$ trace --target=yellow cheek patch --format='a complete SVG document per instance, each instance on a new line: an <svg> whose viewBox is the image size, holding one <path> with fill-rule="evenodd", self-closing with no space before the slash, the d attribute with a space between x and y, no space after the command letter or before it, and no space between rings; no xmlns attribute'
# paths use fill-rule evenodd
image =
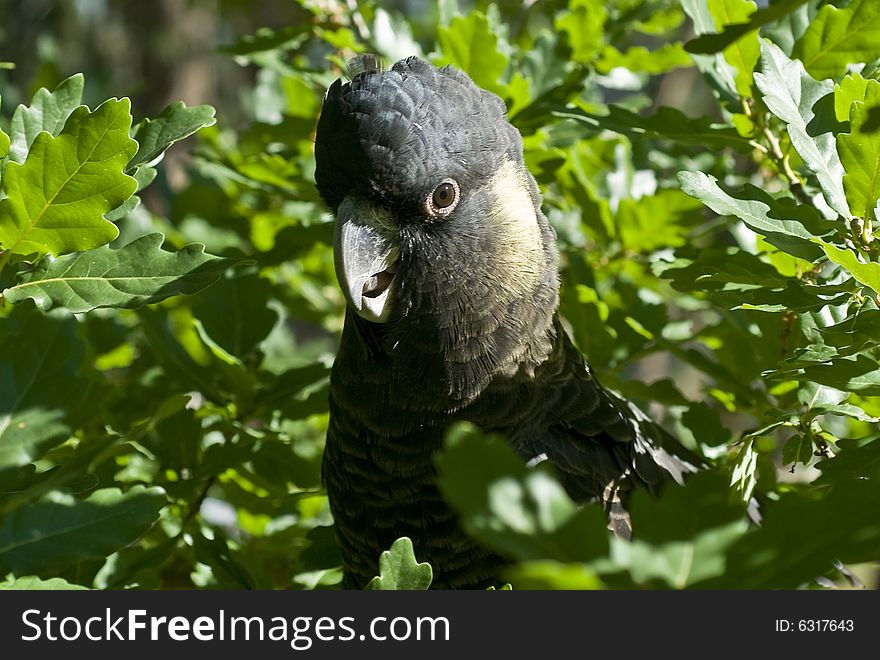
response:
<svg viewBox="0 0 880 660"><path fill-rule="evenodd" d="M536 212L528 181L521 167L507 158L504 163L490 181L488 189L491 202L489 209L489 220L496 233L498 250L494 260L500 285L520 296L530 291L542 273L542 265L546 262Z"/></svg>

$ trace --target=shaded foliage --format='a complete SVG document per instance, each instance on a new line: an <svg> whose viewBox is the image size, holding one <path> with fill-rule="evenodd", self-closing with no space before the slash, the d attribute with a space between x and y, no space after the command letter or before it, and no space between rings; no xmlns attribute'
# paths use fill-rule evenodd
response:
<svg viewBox="0 0 880 660"><path fill-rule="evenodd" d="M404 16L395 3L299 1L279 25L225 41L212 55L237 74L210 107L173 102L137 122L113 75L77 52L87 77L65 70L48 46L21 67L31 79L4 78L0 147L0 574L0 588L329 588L340 584L339 556L319 471L328 413L327 387L344 304L333 277L331 219L314 189L313 132L324 91L355 53L375 52L390 60L413 54L460 67L504 100L524 139L526 163L537 178L563 254L561 314L601 380L637 401L685 442L709 456L714 467L655 499L638 492L632 502L633 542L610 537L597 505L574 506L549 469L525 467L500 438L470 427L454 428L437 460L441 488L469 532L511 560L508 576L514 588L796 588L844 581L839 562L855 564L865 580L875 580L880 551L880 378L878 222L880 154L879 12L874 2L779 1L760 11L751 0L559 0L530 3L419 3ZM427 588L433 575L403 538L384 554L374 588ZM196 133L184 178L170 174L164 150ZM241 25L240 6L223 3L230 35ZM760 499L764 524L751 524L745 511L753 495ZM44 43L69 39L46 28Z"/></svg>

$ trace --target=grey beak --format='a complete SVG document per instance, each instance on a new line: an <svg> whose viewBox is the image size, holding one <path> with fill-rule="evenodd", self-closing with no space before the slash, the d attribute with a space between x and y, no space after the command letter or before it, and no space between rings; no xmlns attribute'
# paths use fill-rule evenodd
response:
<svg viewBox="0 0 880 660"><path fill-rule="evenodd" d="M398 234L393 217L387 210L367 200L347 196L340 205L337 213L334 242L334 258L336 274L341 288L349 303L360 316L370 321L381 323L387 321L390 314L390 302L399 254Z"/></svg>

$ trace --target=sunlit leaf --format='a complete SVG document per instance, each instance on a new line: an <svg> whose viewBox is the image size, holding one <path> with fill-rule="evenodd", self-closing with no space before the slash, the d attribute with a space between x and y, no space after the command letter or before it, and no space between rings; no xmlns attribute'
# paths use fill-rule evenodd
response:
<svg viewBox="0 0 880 660"><path fill-rule="evenodd" d="M21 164L25 162L29 149L39 133L45 131L54 137L60 133L70 115L81 103L84 81L83 74L76 74L63 81L51 93L43 87L37 91L29 107L21 105L15 111L10 123L9 161Z"/></svg>
<svg viewBox="0 0 880 660"><path fill-rule="evenodd" d="M607 18L607 11L604 3L599 0L573 0L568 3L568 9L557 16L554 22L554 27L559 31L567 35L572 51L572 57L575 61L588 62L594 57L604 43L604 24Z"/></svg>
<svg viewBox="0 0 880 660"><path fill-rule="evenodd" d="M46 581L35 576L24 576L17 578L10 578L0 583L0 590L24 590L28 591L35 590L83 590L88 588L84 586L70 583L63 579L59 578L51 578Z"/></svg>
<svg viewBox="0 0 880 660"><path fill-rule="evenodd" d="M137 182L122 172L138 145L128 135L131 122L129 99L106 101L92 113L82 105L70 115L61 133L56 138L47 132L40 133L34 141L24 164L9 162L3 181L8 197L0 202L0 247L15 255L50 254L57 255L94 248L110 242L118 233L117 227L104 218L104 214L123 203L136 190Z"/></svg>
<svg viewBox="0 0 880 660"><path fill-rule="evenodd" d="M844 77L839 84L835 85L835 116L839 122L848 122L850 119L850 115L852 104L857 101L864 101L867 88L869 81L861 76L859 73L853 73Z"/></svg>
<svg viewBox="0 0 880 660"><path fill-rule="evenodd" d="M831 4L824 5L794 48L792 55L803 61L805 68L817 79L836 78L844 74L851 63L867 62L880 56L880 4L872 0L854 0L845 8L838 8Z"/></svg>
<svg viewBox="0 0 880 660"><path fill-rule="evenodd" d="M863 101L859 100L851 105L850 130L849 134L840 134L837 139L837 146L841 161L846 173L843 180L844 189L853 214L870 222L874 220L872 216L874 207L880 196L880 131L865 131L865 125L870 108L880 107L880 82L869 80L866 86Z"/></svg>
<svg viewBox="0 0 880 660"><path fill-rule="evenodd" d="M459 16L452 19L448 27L444 26L439 28L437 36L442 58L439 63L452 64L468 73L479 86L497 93L503 91L503 87L499 82L502 74L507 66L508 58L498 50L498 39L485 15L479 12L474 12L465 17Z"/></svg>
<svg viewBox="0 0 880 660"><path fill-rule="evenodd" d="M846 219L851 216L842 184L843 170L836 148L835 138L832 132L834 116L824 116L825 111L820 102L826 97L833 98L834 85L829 79L818 82L807 74L801 61L789 59L775 44L761 41L761 72L754 75L756 84L762 93L764 102L771 111L786 123L789 136L793 145L809 169L815 173L830 206Z"/></svg>
<svg viewBox="0 0 880 660"><path fill-rule="evenodd" d="M685 44L685 51L696 54L710 54L717 53L727 48L745 36L770 22L778 20L793 11L805 4L810 0L781 0L750 14L747 22L732 22L725 24L722 32L717 34L705 33Z"/></svg>
<svg viewBox="0 0 880 660"><path fill-rule="evenodd" d="M829 259L845 268L856 280L870 287L876 291L880 291L880 263L874 262L864 262L859 259L855 252L847 249L841 249L834 245L822 242L821 246Z"/></svg>
<svg viewBox="0 0 880 660"><path fill-rule="evenodd" d="M751 96L752 74L760 53L760 48L757 33L753 31L747 31L723 50L724 58L737 70L735 79L737 92L742 96L747 97ZM724 27L736 24L749 24L748 20L755 11L756 5L752 0L709 0L709 9L716 21L717 27Z"/></svg>
<svg viewBox="0 0 880 660"><path fill-rule="evenodd" d="M405 536L396 540L389 550L383 552L379 559L380 573L369 582L366 588L370 590L424 590L429 587L433 578L432 566L426 563L419 563L415 556L412 541Z"/></svg>
<svg viewBox="0 0 880 660"><path fill-rule="evenodd" d="M693 65L692 59L683 49L681 43L663 44L655 50L649 50L643 46L634 46L622 51L612 46L607 46L603 48L595 62L596 69L601 72L606 73L617 67L623 67L631 71L648 73L654 75L667 72L677 68L686 68Z"/></svg>
<svg viewBox="0 0 880 660"><path fill-rule="evenodd" d="M174 143L189 136L204 127L213 125L216 121L214 117L215 111L213 107L206 105L187 107L181 102L176 102L165 108L161 114L154 118L147 118L134 127L133 136L139 145L137 151L125 170L130 173L139 166L154 164L161 155Z"/></svg>

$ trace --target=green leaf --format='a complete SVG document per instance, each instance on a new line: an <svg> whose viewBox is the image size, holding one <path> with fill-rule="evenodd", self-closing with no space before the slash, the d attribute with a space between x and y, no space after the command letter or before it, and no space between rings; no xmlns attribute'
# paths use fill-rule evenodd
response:
<svg viewBox="0 0 880 660"><path fill-rule="evenodd" d="M795 205L791 200L777 199L754 187L748 187L742 198L733 197L720 187L715 177L699 172L679 172L678 179L684 192L700 200L719 215L738 217L754 231L765 237L768 242L788 253L812 261L822 254L815 244L815 234L824 233L821 217L813 207Z"/></svg>
<svg viewBox="0 0 880 660"><path fill-rule="evenodd" d="M859 260L855 252L847 249L843 249L828 243L821 242L820 245L830 260L842 266L857 280L863 284L871 288L876 292L880 292L880 263L872 262L865 263Z"/></svg>
<svg viewBox="0 0 880 660"><path fill-rule="evenodd" d="M251 35L245 35L239 38L232 44L218 49L224 53L239 56L246 56L264 52L293 47L301 42L308 24L303 22L276 30L268 28L261 28Z"/></svg>
<svg viewBox="0 0 880 660"><path fill-rule="evenodd" d="M217 400L223 399L218 390L217 373L202 363L211 362L209 358L196 361L193 357L181 344L170 328L167 313L159 309L155 310L148 307L140 307L137 312L140 326L147 341L152 358L152 364L160 365L167 378L178 384L180 391L198 390L207 397Z"/></svg>
<svg viewBox="0 0 880 660"><path fill-rule="evenodd" d="M32 575L15 578L10 578L0 583L0 590L25 590L29 591L36 590L86 590L89 588L82 585L70 583L63 579L59 578L52 578L44 580Z"/></svg>
<svg viewBox="0 0 880 660"><path fill-rule="evenodd" d="M860 308L853 314L835 324L818 329L823 343L837 347L842 351L850 350L855 352L859 352L865 349L880 345L880 310Z"/></svg>
<svg viewBox="0 0 880 660"><path fill-rule="evenodd" d="M599 115L579 109L554 110L553 115L562 118L573 120L592 129L597 133L603 130L609 130L623 134L635 139L658 139L700 146L706 148L723 148L728 147L744 152L753 150L746 140L731 128L714 123L709 117L689 118L679 110L668 107L660 107L654 115L644 117L619 106L609 105L607 115Z"/></svg>
<svg viewBox="0 0 880 660"><path fill-rule="evenodd" d="M278 320L277 312L265 304L272 298L273 288L269 280L253 273L248 275L237 274L233 277L223 278L197 299L193 307L193 311L210 337L227 351L236 356L243 357L254 350L260 342L268 336Z"/></svg>
<svg viewBox="0 0 880 660"><path fill-rule="evenodd" d="M518 563L505 570L504 575L513 582L518 590L591 590L602 589L604 585L602 581L590 566L578 563L566 563L549 560L533 560Z"/></svg>
<svg viewBox="0 0 880 660"><path fill-rule="evenodd" d="M138 149L126 168L126 172L131 173L141 165L153 165L172 144L189 136L204 127L211 126L216 122L214 107L207 105L196 106L188 109L183 102L178 101L166 107L158 117L145 119L134 128L133 135L138 144Z"/></svg>
<svg viewBox="0 0 880 660"><path fill-rule="evenodd" d="M808 366L802 369L799 374L794 375L789 373L785 374L785 378L795 377L803 381L813 381L843 390L860 393L866 396L875 396L880 395L880 365L877 360L867 355L862 354L857 356L829 360L824 363Z"/></svg>
<svg viewBox="0 0 880 660"><path fill-rule="evenodd" d="M645 196L638 199L621 199L615 219L624 246L635 252L649 252L658 248L680 246L686 242L689 231L702 221L702 205L696 200L675 189L661 189L655 195Z"/></svg>
<svg viewBox="0 0 880 660"><path fill-rule="evenodd" d="M813 451L813 442L811 437L804 433L797 433L786 441L783 447L782 458L782 465L789 465L797 463L808 465L812 459Z"/></svg>
<svg viewBox="0 0 880 660"><path fill-rule="evenodd" d="M847 394L841 391L814 383L807 383L798 390L798 401L804 405L807 411L809 411L820 406L838 404L846 398Z"/></svg>
<svg viewBox="0 0 880 660"><path fill-rule="evenodd" d="M221 530L213 530L213 534L210 539L203 534L194 534L193 539L193 548L196 559L211 568L211 586L215 585L236 589L244 589L251 590L256 588L255 582L243 560L242 553L229 543Z"/></svg>
<svg viewBox="0 0 880 660"><path fill-rule="evenodd" d="M681 291L702 291L707 293L715 304L730 309L752 309L770 312L818 310L826 306L846 303L852 296L852 281L837 285L812 285L797 278L781 275L773 265L752 254L733 248L722 249L707 248L700 251L695 259L678 259L662 271L662 277L670 279L673 287Z"/></svg>
<svg viewBox="0 0 880 660"><path fill-rule="evenodd" d="M566 34L572 51L571 58L577 62L590 62L603 46L605 39L604 28L608 15L605 5L601 0L571 0L568 4L568 10L557 16L554 22L554 26L557 31Z"/></svg>
<svg viewBox="0 0 880 660"><path fill-rule="evenodd" d="M807 2L773 23L764 27L761 31L761 35L777 45L790 56L796 42L804 33L818 12L819 8L814 2Z"/></svg>
<svg viewBox="0 0 880 660"><path fill-rule="evenodd" d="M76 74L63 81L51 92L43 88L39 89L34 96L30 107L19 105L14 113L10 123L10 132L9 161L21 164L25 162L29 150L37 135L44 131L56 137L63 128L69 116L81 103L84 81L83 74Z"/></svg>
<svg viewBox="0 0 880 660"><path fill-rule="evenodd" d="M880 507L880 482L876 479L837 481L826 497L819 499L794 491L781 494L777 502L769 502L762 508L763 522L734 543L727 552L725 574L698 583L698 588L717 589L791 589L812 583L817 577L831 570L836 560L849 564L880 560L880 518L876 515Z"/></svg>
<svg viewBox="0 0 880 660"><path fill-rule="evenodd" d="M815 417L828 414L833 415L848 417L864 422L875 423L880 422L880 418L868 415L860 406L844 403L829 405L817 405L810 410L811 415Z"/></svg>
<svg viewBox="0 0 880 660"><path fill-rule="evenodd" d="M483 13L476 11L465 17L455 16L448 26L442 26L438 29L437 38L442 58L434 64L452 64L467 72L478 86L503 95L505 85L498 83L508 63L508 57L498 50L498 37L492 29L488 19Z"/></svg>
<svg viewBox="0 0 880 660"><path fill-rule="evenodd" d="M757 476L756 472L758 455L754 443L750 440L746 440L743 445L734 462L731 477L730 486L736 490L743 502L748 502L751 498L757 483ZM759 435L768 431L773 427L768 427L752 435ZM772 426L780 426L781 422Z"/></svg>
<svg viewBox="0 0 880 660"><path fill-rule="evenodd" d="M795 45L792 55L803 61L806 70L818 79L835 78L843 75L851 63L868 62L880 56L880 5L874 0L852 0L847 8L840 9L828 3L824 6Z"/></svg>
<svg viewBox="0 0 880 660"><path fill-rule="evenodd" d="M132 195L128 200L105 215L106 219L115 223L124 218L134 210L140 204L140 198L136 195ZM146 166L141 166L131 173L137 182L137 187L136 191L138 192L150 185L157 175L157 169Z"/></svg>
<svg viewBox="0 0 880 660"><path fill-rule="evenodd" d="M438 483L445 498L461 515L462 524L468 532L487 546L518 559L549 559L582 562L606 554L608 546L605 513L597 506L578 507L568 496L550 471L540 466L530 470L505 440L495 435L485 436L469 424L460 424L448 433L444 450L437 457Z"/></svg>
<svg viewBox="0 0 880 660"><path fill-rule="evenodd" d="M98 489L85 499L77 499L71 495L56 491L37 502L23 506L6 513L0 521L0 572L12 572L16 574L44 573L60 569L82 560L104 558L135 540L152 525L167 500L162 488L136 486L125 492L115 488Z"/></svg>
<svg viewBox="0 0 880 660"><path fill-rule="evenodd" d="M107 246L42 262L33 270L26 273L20 282L4 290L2 296L13 304L32 298L41 309L47 310L56 307L63 307L75 313L87 312L100 307L133 308L177 295L194 293L212 284L234 261L204 254L204 246L197 244L188 245L175 253L162 250L164 235L156 233L141 237L117 250Z"/></svg>
<svg viewBox="0 0 880 660"><path fill-rule="evenodd" d="M329 368L322 363L315 363L307 366L290 369L280 375L270 388L258 395L257 402L270 409L280 409L287 419L302 419L313 414L318 414L327 410L329 391Z"/></svg>
<svg viewBox="0 0 880 660"><path fill-rule="evenodd" d="M714 447L728 444L732 436L730 430L723 425L719 412L705 403L696 403L688 406L687 410L682 414L681 422L691 433L697 445L706 445Z"/></svg>
<svg viewBox="0 0 880 660"><path fill-rule="evenodd" d="M871 223L874 207L880 197L880 131L864 131L869 109L880 107L880 82L869 80L865 89L864 102L857 101L851 105L850 126L850 133L837 135L837 146L841 161L846 173L843 180L846 196L853 214Z"/></svg>
<svg viewBox="0 0 880 660"><path fill-rule="evenodd" d="M760 53L759 39L756 32L747 31L723 50L724 58L736 69L735 83L737 92L744 97L751 97L752 75ZM721 27L744 22L755 12L755 3L751 0L709 0L709 9L716 21L717 26Z"/></svg>
<svg viewBox="0 0 880 660"><path fill-rule="evenodd" d="M36 313L32 307L18 307L6 318L0 320L0 469L24 466L40 457L50 448L66 440L71 432L66 417L79 406L87 389L87 382L77 374L85 351L76 333L76 323L70 315L55 313L44 316Z"/></svg>
<svg viewBox="0 0 880 660"><path fill-rule="evenodd" d="M864 101L869 80L864 78L858 73L851 73L843 78L839 84L835 85L835 115L837 120L842 123L850 121L850 114L853 103L857 101Z"/></svg>
<svg viewBox="0 0 880 660"><path fill-rule="evenodd" d="M779 19L796 10L810 0L780 0L770 6L750 14L748 22L735 22L725 23L723 31L719 34L707 33L701 35L685 44L685 50L690 53L697 54L713 54L724 50L746 35L766 24Z"/></svg>
<svg viewBox="0 0 880 660"><path fill-rule="evenodd" d="M427 563L417 563L412 542L408 537L401 537L394 542L389 550L382 552L379 560L380 574L372 579L367 586L366 590L427 590L433 579L432 567Z"/></svg>
<svg viewBox="0 0 880 660"><path fill-rule="evenodd" d="M677 68L687 68L694 65L691 57L684 51L680 42L664 44L657 49L649 50L643 46L633 46L622 52L613 46L605 46L594 63L596 70L602 73L607 73L616 68L622 67L634 72L641 72L654 75L667 72Z"/></svg>
<svg viewBox="0 0 880 660"><path fill-rule="evenodd" d="M129 99L111 100L105 102L92 113L83 105L73 112L57 138L45 132L36 137L24 164L9 162L3 181L8 197L0 202L0 246L13 254L24 255L50 253L56 255L98 247L114 240L119 230L102 216L121 204L135 191L137 182L122 172L138 145L128 136L131 120Z"/></svg>
<svg viewBox="0 0 880 660"><path fill-rule="evenodd" d="M699 581L724 574L726 549L744 534L749 526L742 505L731 502L725 476L707 470L690 477L684 487L671 487L663 491L658 500L642 490L634 493L631 510L634 538L630 543L616 538L612 541L611 557L615 566L628 570L635 582L641 584L657 579L662 580L670 587L681 589ZM699 507L694 507L694 502L700 502Z"/></svg>
<svg viewBox="0 0 880 660"><path fill-rule="evenodd" d="M709 55L693 54L693 59L697 67L703 74L709 83L713 87L728 110L735 112L742 112L741 100L736 90L736 70L731 66L720 52ZM692 20L694 29L697 35L704 35L716 36L716 23L709 10L707 0L681 0L682 8Z"/></svg>
<svg viewBox="0 0 880 660"><path fill-rule="evenodd" d="M761 64L762 72L754 74L755 81L763 96L763 100L772 113L785 122L792 144L808 168L815 173L829 206L845 218L851 217L842 183L844 171L839 159L833 132L836 126L831 124L834 118L816 114L820 100L834 92L834 84L828 80L818 82L807 74L801 62L789 59L780 48L769 42L761 41Z"/></svg>
<svg viewBox="0 0 880 660"><path fill-rule="evenodd" d="M867 439L842 439L837 442L839 453L832 458L818 462L815 467L822 471L822 476L816 481L820 484L831 484L853 480L880 479L880 440L875 436Z"/></svg>

